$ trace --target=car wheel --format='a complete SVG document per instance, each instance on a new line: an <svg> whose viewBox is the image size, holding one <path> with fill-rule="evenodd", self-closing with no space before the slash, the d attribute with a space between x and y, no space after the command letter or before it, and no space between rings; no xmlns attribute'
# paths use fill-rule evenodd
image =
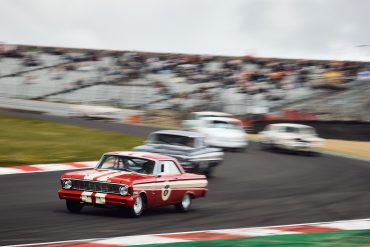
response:
<svg viewBox="0 0 370 247"><path fill-rule="evenodd" d="M133 207L129 208L129 213L131 217L140 217L144 211L146 207L146 202L145 198L141 193L136 199L135 203L134 203Z"/></svg>
<svg viewBox="0 0 370 247"><path fill-rule="evenodd" d="M191 206L192 200L192 196L188 193L186 193L183 198L181 202L181 203L175 205L176 210L179 212L185 212L189 211L189 210Z"/></svg>
<svg viewBox="0 0 370 247"><path fill-rule="evenodd" d="M70 200L66 200L66 206L68 210L72 213L78 213L82 210L83 206L83 204L82 204L78 201Z"/></svg>

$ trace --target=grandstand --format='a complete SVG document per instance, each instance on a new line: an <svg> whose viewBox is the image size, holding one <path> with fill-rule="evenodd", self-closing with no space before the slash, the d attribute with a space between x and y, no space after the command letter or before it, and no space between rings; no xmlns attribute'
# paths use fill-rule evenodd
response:
<svg viewBox="0 0 370 247"><path fill-rule="evenodd" d="M243 57L231 57L111 51L22 46L8 46L6 50L3 45L0 49L0 97L5 98L35 100L47 102L59 102L75 104L100 105L144 110L163 109L184 112L199 110L216 110L228 112L238 115L271 115L277 118L282 118L286 110L292 110L309 113L310 118L330 120L353 120L370 121L370 93L369 78L370 64L363 62L337 61L315 61L267 58Z"/></svg>

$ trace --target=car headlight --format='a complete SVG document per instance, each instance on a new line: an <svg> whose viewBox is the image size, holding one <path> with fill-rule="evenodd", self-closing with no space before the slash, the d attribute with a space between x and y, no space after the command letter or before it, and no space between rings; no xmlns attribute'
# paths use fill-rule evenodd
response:
<svg viewBox="0 0 370 247"><path fill-rule="evenodd" d="M71 189L72 187L72 181L68 179L64 180L63 181L63 185L65 189Z"/></svg>
<svg viewBox="0 0 370 247"><path fill-rule="evenodd" d="M119 187L119 193L123 196L127 195L128 193L128 186L127 185L123 185Z"/></svg>

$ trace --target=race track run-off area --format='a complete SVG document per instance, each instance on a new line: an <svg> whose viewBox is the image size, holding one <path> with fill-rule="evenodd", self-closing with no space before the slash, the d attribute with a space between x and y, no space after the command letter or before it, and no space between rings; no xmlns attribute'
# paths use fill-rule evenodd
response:
<svg viewBox="0 0 370 247"><path fill-rule="evenodd" d="M84 247L88 246L97 247L144 246L176 246L180 247L213 246L250 246L254 247L263 246L284 246L289 245L298 246L354 246L361 246L370 242L370 219L361 219L357 220L326 222L306 224L286 225L262 227L250 228L225 229L215 230L169 233L146 235L126 236L109 238L91 239L30 244L24 246L65 247L71 246L78 247Z"/></svg>
<svg viewBox="0 0 370 247"><path fill-rule="evenodd" d="M147 210L141 218L132 219L122 214L120 210L85 207L80 214L71 214L66 210L64 201L59 200L57 191L60 187L59 176L66 171L56 171L0 175L0 193L2 197L0 205L0 245L26 244L85 239L112 238L112 237L210 230L226 229L320 222L370 218L370 162L327 155L316 156L308 156L260 150L256 143L252 143L247 153L226 153L224 162L216 171L214 178L209 179L209 196L194 201L190 213L176 213L173 207L167 207ZM135 135L144 136L152 130L144 127L135 127ZM116 128L115 131L130 134L131 129L123 127ZM108 128L103 122L98 122L96 128ZM78 120L78 125L83 125L83 121ZM88 122L89 127L94 127L92 122Z"/></svg>

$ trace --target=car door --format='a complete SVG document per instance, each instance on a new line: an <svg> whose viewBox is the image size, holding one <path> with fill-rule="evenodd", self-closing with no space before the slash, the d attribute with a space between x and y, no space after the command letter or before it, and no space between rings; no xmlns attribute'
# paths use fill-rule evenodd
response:
<svg viewBox="0 0 370 247"><path fill-rule="evenodd" d="M167 160L165 161L160 161L158 168L159 168L157 180L158 188L160 190L157 196L157 205L159 206L164 205L168 205L177 203L182 200L183 194L184 193L180 185L181 177L182 173L175 162L171 160Z"/></svg>

